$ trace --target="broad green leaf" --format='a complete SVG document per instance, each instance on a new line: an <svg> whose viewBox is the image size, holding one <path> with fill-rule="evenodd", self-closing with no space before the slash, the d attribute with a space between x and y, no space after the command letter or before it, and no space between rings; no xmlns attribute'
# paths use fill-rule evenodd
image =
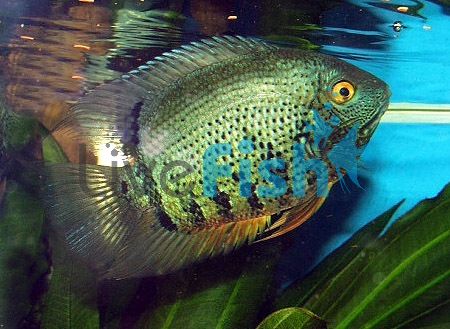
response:
<svg viewBox="0 0 450 329"><path fill-rule="evenodd" d="M258 329L326 329L326 323L321 319L311 312L307 310L302 308L293 307L291 308L286 308L275 312L265 318L257 328Z"/></svg>
<svg viewBox="0 0 450 329"><path fill-rule="evenodd" d="M31 326L35 320L32 313L35 296L34 285L40 281L49 268L44 256L45 248L42 239L43 212L38 200L12 181L9 181L5 199L0 214L0 325L5 328L15 328L26 323Z"/></svg>
<svg viewBox="0 0 450 329"><path fill-rule="evenodd" d="M43 152L43 156L44 160L48 163L56 163L67 162L67 158L66 156L55 140L53 139L51 135L48 135L48 136L44 138L42 142Z"/></svg>
<svg viewBox="0 0 450 329"><path fill-rule="evenodd" d="M170 276L157 281L156 305L144 315L139 323L138 328L191 329L213 328L217 329L254 328L257 316L261 306L267 296L273 273L273 269L280 252L280 244L266 244L253 249L250 256L246 255L244 250L237 255L215 259L205 264L195 267L179 276Z"/></svg>
<svg viewBox="0 0 450 329"><path fill-rule="evenodd" d="M91 271L86 266L75 259L73 255L69 254L65 247L64 243L53 234L50 234L52 251L51 257L53 269L51 273L48 292L44 300L41 329L73 329L77 328L90 329L100 328L100 324L96 301L97 297L97 280Z"/></svg>
<svg viewBox="0 0 450 329"><path fill-rule="evenodd" d="M298 295L299 306L305 307L326 320L332 328L405 328L414 327L414 322L431 313L449 301L450 289L450 210L450 187L448 186L438 197L422 202L396 222L383 236L368 244L345 266L340 268L326 284L308 292L307 300ZM339 262L339 256L351 245L347 243L328 258L328 263ZM317 272L313 272L312 277L322 277L323 265ZM302 283L294 285L299 293L303 292L298 287ZM292 294L289 290L286 294L292 301ZM370 230L369 226L364 230Z"/></svg>
<svg viewBox="0 0 450 329"><path fill-rule="evenodd" d="M366 263L367 258L362 256L365 252L365 248L376 240L401 204L399 203L373 221L366 225L357 232L331 255L324 259L316 268L313 273L304 280L292 285L276 302L276 309L292 306L299 306L303 305L309 300L314 300L314 296L321 295L323 299L325 296L332 296L336 291L327 289L334 281L339 280L338 274L344 271L356 272Z"/></svg>
<svg viewBox="0 0 450 329"><path fill-rule="evenodd" d="M71 254L68 251L65 245L53 231L49 237L50 241L51 251L52 270L49 283L49 289L45 298L44 303L42 317L42 329L70 329L81 328L92 329L99 328L100 324L99 314L97 306L97 280L93 272ZM43 142L43 152L45 160L49 162L62 162L66 161L64 154L50 135Z"/></svg>
<svg viewBox="0 0 450 329"><path fill-rule="evenodd" d="M446 329L450 328L450 298L446 302L442 303L431 309L427 310L423 313L416 316L398 325L394 329L398 328L407 329Z"/></svg>

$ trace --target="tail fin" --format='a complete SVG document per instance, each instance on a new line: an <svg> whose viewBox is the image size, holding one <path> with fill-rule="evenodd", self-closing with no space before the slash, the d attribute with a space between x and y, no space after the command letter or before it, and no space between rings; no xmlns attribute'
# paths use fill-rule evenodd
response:
<svg viewBox="0 0 450 329"><path fill-rule="evenodd" d="M127 201L119 195L113 184L113 171L119 168L101 167L88 165L56 164L45 166L43 176L45 180L43 193L45 205L53 224L64 236L71 249L89 261L99 272L106 272L114 262L126 243L129 237L135 230L142 213L130 207Z"/></svg>

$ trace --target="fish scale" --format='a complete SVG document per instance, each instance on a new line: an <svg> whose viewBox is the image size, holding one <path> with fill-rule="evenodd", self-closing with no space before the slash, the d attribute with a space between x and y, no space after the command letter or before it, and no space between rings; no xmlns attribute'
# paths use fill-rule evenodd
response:
<svg viewBox="0 0 450 329"><path fill-rule="evenodd" d="M149 127L140 133L149 135L149 140L164 133L170 136L163 153L157 158L161 166L172 161L186 159L196 172L201 172L202 157L207 147L215 143L232 143L233 149L237 149L237 142L245 138L255 137L255 142L271 141L279 152L290 152L297 129L302 128L301 117L306 121L308 114L308 103L312 101L311 92L308 88L314 88L313 83L304 83L314 73L313 69L299 71L296 65L286 60L284 54L278 54L271 49L264 54L249 55L200 70L176 84L159 98L160 102L152 103L157 109L151 112L162 114L146 121L145 116L141 121L141 125ZM173 220L185 219L183 227L191 223L202 224L194 217L198 215L187 211L193 198L202 211L201 217L214 221L225 219L220 214L223 209L215 201L202 196L200 187L202 179L201 174L192 179L195 185L194 190L199 191L197 195L189 195L184 198L175 197L163 199L163 207ZM231 200L233 219L237 220L250 218L256 215L269 215L289 207L298 200L286 201L286 197L277 201L263 200L263 209L254 209L250 203L239 195L239 186L229 179L224 181L220 192L226 192ZM261 160L261 154L267 154L267 149L257 149L248 158L253 162L253 172L257 172L257 165ZM238 172L238 164L234 157L226 159L234 163L232 171ZM285 125L279 123L287 117L298 118ZM190 121L186 121L186 112L190 113ZM180 190L188 184L181 182ZM299 108L306 109L298 116ZM293 83L301 75L304 79ZM155 170L155 181L160 171ZM170 207L175 204L181 204L181 207ZM158 147L150 142L150 148ZM195 89L203 92L194 94ZM190 154L195 154L195 159L191 158ZM295 109L291 104L297 104ZM272 127L267 131L266 126ZM257 179L255 185L260 183Z"/></svg>
<svg viewBox="0 0 450 329"><path fill-rule="evenodd" d="M348 157L357 154L352 148L362 148L366 145L386 108L390 93L386 85L372 75L333 57L309 51L278 47L256 39L226 36L201 40L166 53L118 79L95 89L77 102L68 116L57 127L58 133L66 133L83 143L94 153L99 152L106 143L112 143L127 158L122 168L89 165L79 166L64 164L47 167L43 176L46 181L44 190L47 209L54 225L65 236L70 247L87 260L100 276L107 278L127 278L168 273L208 258L228 253L244 244L276 237L296 228L310 218L323 203L330 188L341 176L340 167L329 159L351 161ZM231 176L217 178L217 192L212 196L207 194L207 151L231 147L231 154L211 159L213 166L229 165ZM295 164L305 165L308 160L318 160L329 170L325 182L313 169L304 174L304 195L296 195L294 183ZM265 198L260 189L274 187L274 183L262 176L260 167L284 181L287 187L285 195ZM282 171L266 166L275 158L283 159L287 165ZM249 161L251 176L239 175L243 160ZM306 158L294 159L294 145L301 145ZM179 180L174 178L183 172L179 164L187 164L191 171ZM355 139L345 143L348 150L340 143L356 129ZM80 183L80 167L86 179L87 192ZM241 195L240 182L249 188L250 195ZM318 195L319 187L325 187L325 195ZM238 148L244 142L248 148Z"/></svg>

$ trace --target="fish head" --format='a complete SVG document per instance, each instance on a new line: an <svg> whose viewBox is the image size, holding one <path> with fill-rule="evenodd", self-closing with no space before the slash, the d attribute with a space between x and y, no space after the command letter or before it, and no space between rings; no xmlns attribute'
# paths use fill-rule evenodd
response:
<svg viewBox="0 0 450 329"><path fill-rule="evenodd" d="M333 115L339 119L340 127L347 131L353 127L357 127L358 131L356 143L358 147L362 147L366 145L370 139L379 123L382 116L388 108L389 100L391 93L387 84L373 75L350 64L330 56L325 56L324 64L325 69L321 71L321 80L324 84L319 92L319 96L320 102L327 111L331 111Z"/></svg>

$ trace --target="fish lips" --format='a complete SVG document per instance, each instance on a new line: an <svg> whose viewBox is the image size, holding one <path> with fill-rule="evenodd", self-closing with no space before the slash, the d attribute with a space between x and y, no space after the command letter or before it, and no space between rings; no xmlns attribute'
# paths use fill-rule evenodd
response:
<svg viewBox="0 0 450 329"><path fill-rule="evenodd" d="M386 99L379 108L377 112L370 121L360 128L358 136L357 145L359 147L365 146L369 141L378 126L379 122L380 122L381 118L388 108L390 92L387 98L386 96Z"/></svg>

